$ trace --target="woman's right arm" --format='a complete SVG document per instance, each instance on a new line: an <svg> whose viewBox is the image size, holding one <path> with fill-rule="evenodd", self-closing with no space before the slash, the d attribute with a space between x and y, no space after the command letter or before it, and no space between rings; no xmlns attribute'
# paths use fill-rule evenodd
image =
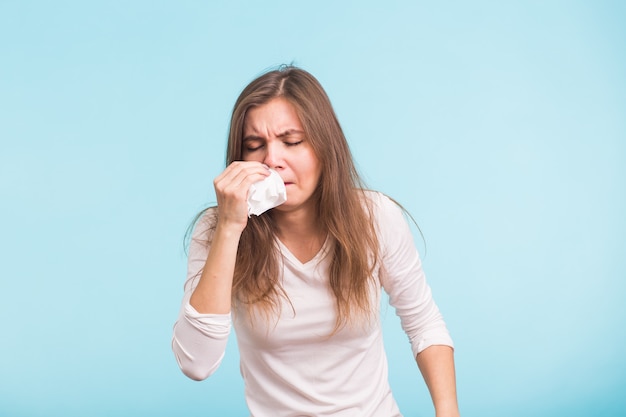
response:
<svg viewBox="0 0 626 417"><path fill-rule="evenodd" d="M179 365L184 374L193 379L200 380L207 378L217 369L224 355L231 324L230 317L232 284L238 245L241 234L245 228L248 219L247 196L250 186L269 175L268 167L256 162L235 162L215 179L214 183L218 205L218 214L214 232L210 237L206 221L215 216L206 215L199 222L194 231L189 250L188 271L184 297L179 317L174 327L172 347Z"/></svg>

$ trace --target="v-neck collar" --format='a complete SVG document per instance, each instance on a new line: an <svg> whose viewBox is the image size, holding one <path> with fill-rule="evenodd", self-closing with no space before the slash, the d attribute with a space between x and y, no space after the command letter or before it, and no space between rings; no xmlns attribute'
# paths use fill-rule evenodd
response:
<svg viewBox="0 0 626 417"><path fill-rule="evenodd" d="M326 255L328 251L329 242L329 238L327 234L325 241L315 256L308 261L303 263L296 257L278 237L275 237L280 250L284 257L288 260L295 266L301 268L306 268L315 265L321 261Z"/></svg>

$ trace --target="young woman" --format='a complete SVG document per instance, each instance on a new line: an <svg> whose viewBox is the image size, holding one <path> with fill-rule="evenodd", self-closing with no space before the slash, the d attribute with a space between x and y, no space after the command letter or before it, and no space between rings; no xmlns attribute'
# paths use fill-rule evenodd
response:
<svg viewBox="0 0 626 417"><path fill-rule="evenodd" d="M172 347L181 370L192 379L203 380L220 366L232 324L236 330L248 408L254 417L301 416L323 416L388 417L401 416L389 387L379 314L381 290L385 289L411 342L413 353L431 394L437 417L458 417L452 342L425 279L413 238L400 208L384 195L364 189L353 162L348 145L329 100L319 82L307 72L292 66L261 75L244 89L235 105L231 122L227 154L227 167L214 181L218 205L203 212L196 224L189 248L188 271L181 311L174 328ZM284 181L288 200L261 215L249 217L247 198L250 186L268 176L272 168Z"/></svg>

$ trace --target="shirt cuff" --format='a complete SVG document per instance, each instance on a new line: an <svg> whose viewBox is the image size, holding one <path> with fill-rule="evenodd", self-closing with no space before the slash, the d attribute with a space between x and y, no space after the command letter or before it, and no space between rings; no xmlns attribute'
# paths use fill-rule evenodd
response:
<svg viewBox="0 0 626 417"><path fill-rule="evenodd" d="M216 339L227 338L230 332L232 319L230 313L222 314L204 314L200 313L188 303L187 303L184 309L184 316L191 325L206 335Z"/></svg>
<svg viewBox="0 0 626 417"><path fill-rule="evenodd" d="M445 333L439 332L432 332L431 334L426 333L412 344L413 356L415 357L421 352L427 348L431 346L438 345L443 345L448 346L454 349L454 345L452 340L450 336L446 331Z"/></svg>

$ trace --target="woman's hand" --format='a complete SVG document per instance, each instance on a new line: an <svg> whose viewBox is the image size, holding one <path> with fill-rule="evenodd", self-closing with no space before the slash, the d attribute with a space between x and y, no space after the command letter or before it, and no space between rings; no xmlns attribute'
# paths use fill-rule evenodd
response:
<svg viewBox="0 0 626 417"><path fill-rule="evenodd" d="M247 199L250 186L255 183L262 180L270 175L269 168L265 165L259 162L253 161L235 161L228 166L214 181L214 186L216 194L218 206L218 226L240 233L245 229L248 219L248 208Z"/></svg>

